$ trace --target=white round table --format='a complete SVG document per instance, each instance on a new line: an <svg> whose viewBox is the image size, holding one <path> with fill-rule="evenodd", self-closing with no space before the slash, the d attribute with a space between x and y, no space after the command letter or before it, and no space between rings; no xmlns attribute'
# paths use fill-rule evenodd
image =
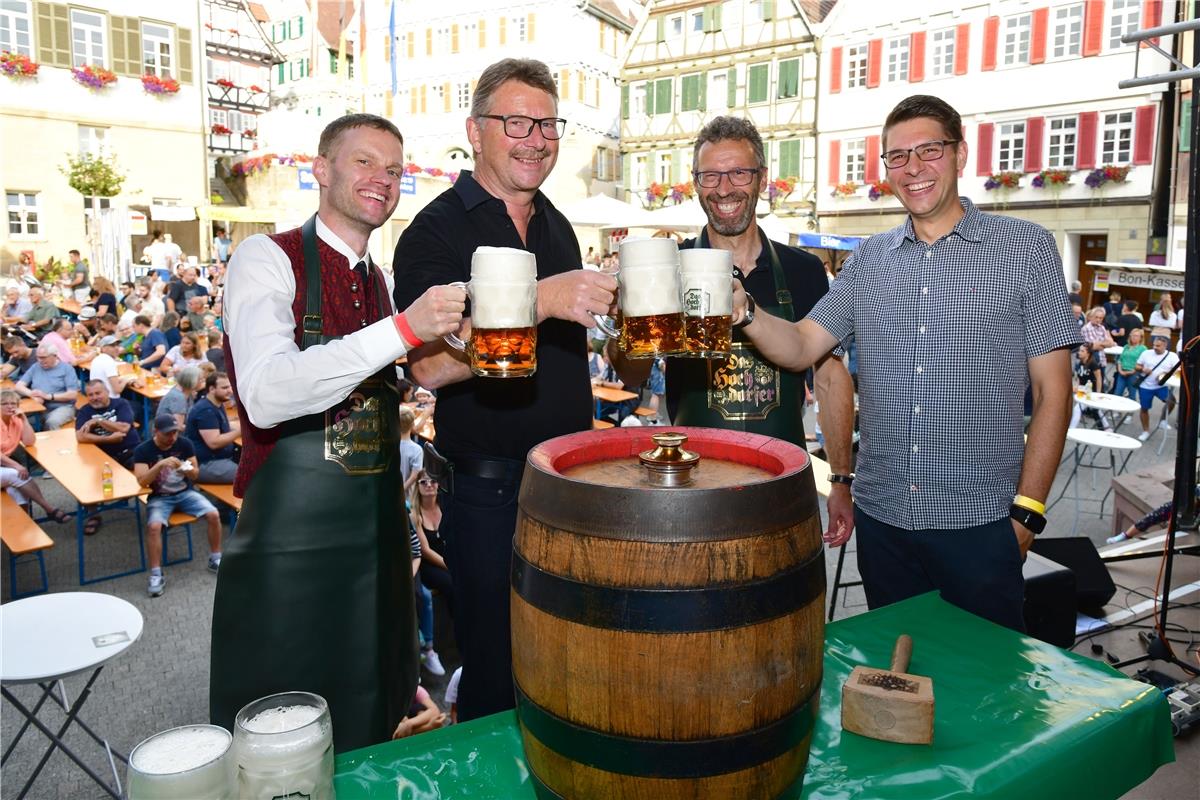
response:
<svg viewBox="0 0 1200 800"><path fill-rule="evenodd" d="M1123 351L1124 347L1120 345L1116 345L1104 348L1102 352L1108 356L1118 357Z"/></svg>
<svg viewBox="0 0 1200 800"><path fill-rule="evenodd" d="M1074 483L1076 490L1072 497L1075 502L1075 518L1073 528L1073 533L1077 531L1081 497L1077 486L1078 472L1081 467L1094 470L1101 469L1109 469L1114 478L1123 472L1134 452L1143 445L1140 441L1132 437L1098 429L1077 427L1067 430L1066 439L1074 444L1073 460L1074 465L1058 497L1052 502L1048 504L1048 508L1052 507L1065 497ZM1084 463L1084 455L1088 447L1109 451L1109 465L1096 464L1095 453L1089 462ZM1099 517L1104 518L1104 505L1112 491L1111 482L1109 488L1101 499ZM1126 456L1118 463L1117 452L1124 452ZM1095 473L1093 472L1093 488L1095 488Z"/></svg>
<svg viewBox="0 0 1200 800"><path fill-rule="evenodd" d="M19 600L0 606L0 692L26 719L9 749L9 754L31 723L51 741L49 747L18 796L22 798L35 781L53 750L60 749L112 797L121 798L122 790L114 756L124 762L128 759L112 749L106 740L79 718L79 714L105 664L135 643L143 631L143 616L132 604L115 597L99 593L74 592L46 594ZM109 785L65 744L63 738L72 724L77 724L106 751L116 788ZM66 712L66 721L54 732L38 717L38 713L48 698ZM41 687L41 696L31 710L10 690L9 686L36 683ZM90 676L73 703L69 701L63 679L90 672Z"/></svg>
<svg viewBox="0 0 1200 800"><path fill-rule="evenodd" d="M1089 408L1123 414L1130 414L1139 410L1140 406L1138 401L1126 397L1103 393L1089 392L1081 396L1076 394L1075 399L1079 404Z"/></svg>

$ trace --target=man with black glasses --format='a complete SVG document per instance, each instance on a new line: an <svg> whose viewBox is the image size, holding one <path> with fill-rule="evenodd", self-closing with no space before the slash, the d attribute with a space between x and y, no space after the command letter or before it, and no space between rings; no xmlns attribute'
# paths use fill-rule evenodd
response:
<svg viewBox="0 0 1200 800"><path fill-rule="evenodd" d="M485 69L476 86L466 132L474 153L475 170L461 172L454 186L425 206L401 236L395 252L396 302L405 304L431 286L469 279L472 254L480 246L519 248L535 253L537 268L537 371L532 377L505 379L473 377L463 357L439 339L422 345L408 354L412 376L422 387L440 389L434 417L438 447L453 472L441 483L446 559L454 584L456 636L464 664L459 700L459 719L470 719L514 707L508 593L519 484L528 449L551 437L590 429L592 404L587 355L587 330L594 325L591 313L606 314L614 300L617 284L612 275L581 269L579 245L568 221L539 190L555 165L567 121L558 117L557 89L547 66L535 60L505 59ZM439 478L438 463L427 453L425 469ZM459 336L466 339L471 325L467 319Z"/></svg>
<svg viewBox="0 0 1200 800"><path fill-rule="evenodd" d="M981 212L957 191L957 176L968 160L959 113L937 97L913 95L892 109L883 128L883 159L891 188L909 213L903 225L862 242L831 287L804 320L791 324L770 315L753 315L754 303L744 291L735 291L734 320L766 357L786 368L805 369L852 332L857 338L861 439L854 489L859 568L872 609L937 588L948 602L1013 629L1024 630L1022 558L1045 523L1043 504L1055 475L1070 415L1070 352L1081 340L1071 313L1059 255L1052 234L1030 222ZM1030 383L1034 396L1027 445L1023 441L1023 397Z"/></svg>

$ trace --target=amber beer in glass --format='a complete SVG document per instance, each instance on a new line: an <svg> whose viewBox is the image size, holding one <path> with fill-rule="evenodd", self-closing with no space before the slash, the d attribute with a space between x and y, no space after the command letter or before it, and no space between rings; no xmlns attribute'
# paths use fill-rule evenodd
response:
<svg viewBox="0 0 1200 800"><path fill-rule="evenodd" d="M732 254L725 250L705 248L690 248L680 252L680 271L685 319L686 351L683 356L701 358L724 358L729 355L732 333Z"/></svg>
<svg viewBox="0 0 1200 800"><path fill-rule="evenodd" d="M620 269L618 276L620 316L619 346L628 358L642 359L682 353L685 349L684 322L679 279L679 251L674 239L626 239L619 247Z"/></svg>
<svg viewBox="0 0 1200 800"><path fill-rule="evenodd" d="M533 253L513 248L479 247L472 256L471 282L453 284L465 288L471 300L470 317L472 328L466 343L451 334L444 337L452 346L465 352L472 373L478 376L504 378L529 376L536 372L537 303L536 298L536 262Z"/></svg>

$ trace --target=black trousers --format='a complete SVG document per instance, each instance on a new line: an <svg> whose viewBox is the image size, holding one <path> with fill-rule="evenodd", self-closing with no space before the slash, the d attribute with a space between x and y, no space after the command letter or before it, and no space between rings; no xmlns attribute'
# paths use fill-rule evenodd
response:
<svg viewBox="0 0 1200 800"><path fill-rule="evenodd" d="M449 492L442 495L443 517L440 529L448 544L445 555L453 583L455 633L463 664L458 697L458 720L464 721L515 708L511 656L509 588L513 538L516 524L519 479L488 479L455 473Z"/></svg>
<svg viewBox="0 0 1200 800"><path fill-rule="evenodd" d="M1007 517L992 523L959 530L905 530L882 523L856 508L855 521L858 543L858 563L869 608L873 609L937 589L944 600L974 614L1019 632L1025 632L1023 616L1024 583L1021 556L1011 522Z"/></svg>

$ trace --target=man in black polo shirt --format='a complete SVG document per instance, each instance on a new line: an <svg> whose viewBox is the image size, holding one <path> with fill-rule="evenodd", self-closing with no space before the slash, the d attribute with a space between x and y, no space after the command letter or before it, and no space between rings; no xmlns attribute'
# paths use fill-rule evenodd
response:
<svg viewBox="0 0 1200 800"><path fill-rule="evenodd" d="M520 478L527 450L548 438L591 428L591 402L586 329L594 324L590 314L609 311L617 284L613 276L581 269L579 246L570 225L539 190L555 163L566 120L557 119L557 93L550 71L538 61L506 59L487 68L478 80L466 128L475 156L475 171L463 171L454 186L423 208L400 238L395 254L396 300L406 305L430 286L469 279L471 256L480 245L527 249L536 255L538 278L537 372L532 377L515 379L473 378L463 358L439 340L408 353L413 378L423 387L440 389L434 418L439 449L453 467L452 481L442 483L444 514L441 529L450 548L445 557L454 582L456 635L464 663L459 698L459 719L470 719L513 707L508 586Z"/></svg>

